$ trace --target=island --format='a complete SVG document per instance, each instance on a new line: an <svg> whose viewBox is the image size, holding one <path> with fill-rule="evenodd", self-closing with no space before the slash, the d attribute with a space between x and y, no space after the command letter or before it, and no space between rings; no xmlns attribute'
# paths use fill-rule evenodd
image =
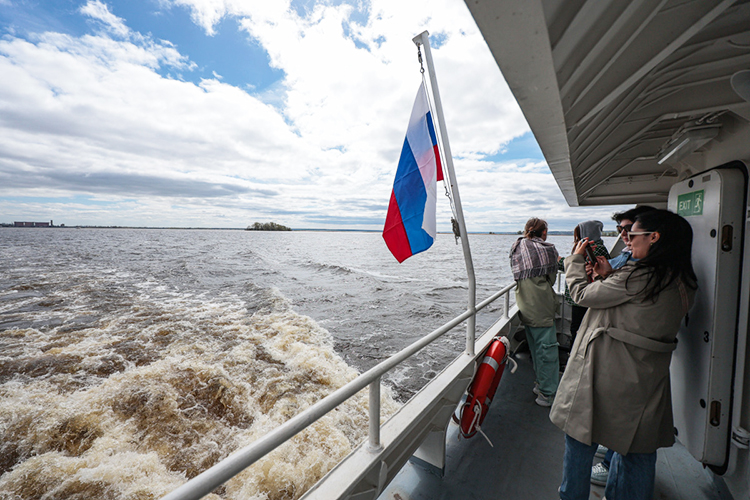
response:
<svg viewBox="0 0 750 500"><path fill-rule="evenodd" d="M245 229L248 231L291 231L291 228L287 227L283 225L272 222L264 223L256 222L251 226L249 226Z"/></svg>

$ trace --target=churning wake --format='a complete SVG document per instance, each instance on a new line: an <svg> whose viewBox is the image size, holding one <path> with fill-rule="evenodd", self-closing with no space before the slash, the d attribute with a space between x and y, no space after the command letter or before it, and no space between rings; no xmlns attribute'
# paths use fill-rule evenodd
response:
<svg viewBox="0 0 750 500"><path fill-rule="evenodd" d="M162 496L235 451L251 443L358 375L336 354L330 334L310 318L296 313L277 289L255 290L252 305L230 293L207 295L179 293L153 282L135 284L114 271L109 275L47 273L31 283L4 288L0 294L0 312L5 314L7 328L0 332L0 499L153 499ZM300 496L367 436L367 394L360 393L207 497L234 499L292 499ZM398 407L387 391L382 392L384 418Z"/></svg>

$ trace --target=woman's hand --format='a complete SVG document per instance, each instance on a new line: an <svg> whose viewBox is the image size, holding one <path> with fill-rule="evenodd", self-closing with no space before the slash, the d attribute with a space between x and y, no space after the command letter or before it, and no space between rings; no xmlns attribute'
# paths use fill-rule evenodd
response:
<svg viewBox="0 0 750 500"><path fill-rule="evenodd" d="M613 269L606 258L607 257L601 256L597 256L597 261L593 268L594 273L594 277L599 276L605 278L613 273Z"/></svg>
<svg viewBox="0 0 750 500"><path fill-rule="evenodd" d="M590 243L588 239L584 238L577 243L575 248L573 252L573 254L579 255L586 256L586 248L589 244Z"/></svg>
<svg viewBox="0 0 750 500"><path fill-rule="evenodd" d="M585 269L586 273L591 279L595 278L593 265L587 260L585 264Z"/></svg>

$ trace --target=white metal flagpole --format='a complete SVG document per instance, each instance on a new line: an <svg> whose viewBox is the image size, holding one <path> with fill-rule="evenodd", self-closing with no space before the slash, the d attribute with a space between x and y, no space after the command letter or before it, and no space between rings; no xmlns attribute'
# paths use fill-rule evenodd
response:
<svg viewBox="0 0 750 500"><path fill-rule="evenodd" d="M473 314L467 319L466 353L471 356L475 355L476 295L476 285L474 269L466 229L453 163L441 101L429 43L429 31L425 31L413 38L413 42L419 47L420 45L424 47L426 63L428 69L440 134L442 140L446 167L456 212L456 217L465 260L469 284L468 310Z"/></svg>

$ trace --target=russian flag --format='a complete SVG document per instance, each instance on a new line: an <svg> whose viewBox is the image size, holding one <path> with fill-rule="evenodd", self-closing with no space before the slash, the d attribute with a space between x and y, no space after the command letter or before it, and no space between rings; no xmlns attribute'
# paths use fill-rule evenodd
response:
<svg viewBox="0 0 750 500"><path fill-rule="evenodd" d="M426 250L433 244L436 233L436 182L443 179L442 170L434 126L428 103L424 81L419 89L411 115L395 178L384 229L383 237L389 249L396 259L400 262L413 255Z"/></svg>

